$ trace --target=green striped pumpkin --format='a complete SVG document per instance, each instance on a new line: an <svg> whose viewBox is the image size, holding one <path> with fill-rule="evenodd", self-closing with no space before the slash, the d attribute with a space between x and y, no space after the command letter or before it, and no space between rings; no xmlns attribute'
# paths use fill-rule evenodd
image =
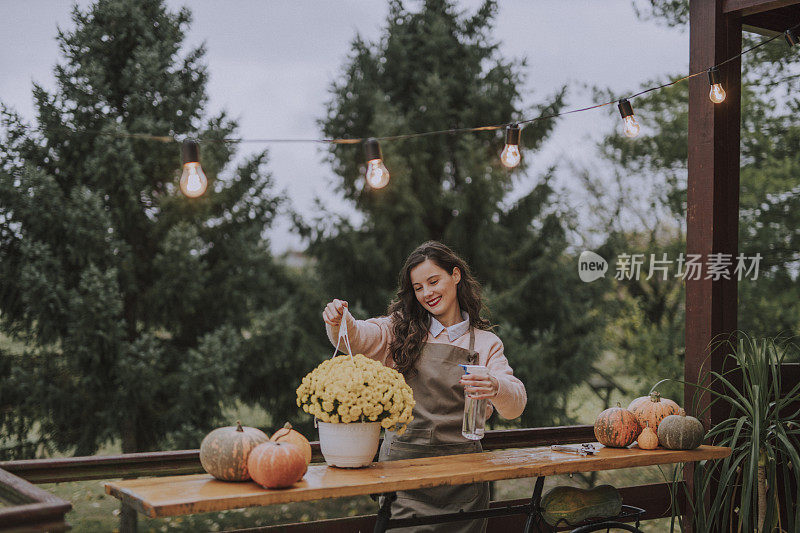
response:
<svg viewBox="0 0 800 533"><path fill-rule="evenodd" d="M594 431L597 441L608 447L615 447L619 448L626 447L633 443L641 432L641 429L636 415L621 407L618 401L617 406L605 410L598 415L594 424Z"/></svg>
<svg viewBox="0 0 800 533"><path fill-rule="evenodd" d="M667 449L688 450L695 449L701 445L705 435L705 429L701 422L695 417L686 416L685 411L681 410L681 415L671 415L664 418L659 425L657 434L659 441L663 447Z"/></svg>
<svg viewBox="0 0 800 533"><path fill-rule="evenodd" d="M238 420L236 426L217 428L209 433L202 441L199 454L201 463L205 471L218 479L226 481L245 481L250 479L248 468L248 457L252 449L261 443L269 441L268 436L259 429L250 427L243 427Z"/></svg>
<svg viewBox="0 0 800 533"><path fill-rule="evenodd" d="M605 518L617 516L621 512L622 499L617 489L610 485L603 485L590 489L583 489L575 487L559 486L552 489L543 496L541 502L542 515L545 521L551 526L555 526L562 520L571 526L575 525L584 520L591 518Z"/></svg>

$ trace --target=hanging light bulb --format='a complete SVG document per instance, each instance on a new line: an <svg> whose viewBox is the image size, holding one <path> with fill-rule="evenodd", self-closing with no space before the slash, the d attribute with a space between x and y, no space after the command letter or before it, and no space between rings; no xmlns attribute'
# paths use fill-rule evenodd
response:
<svg viewBox="0 0 800 533"><path fill-rule="evenodd" d="M640 130L640 126L637 122L630 103L627 99L621 99L617 105L624 123L623 130L624 133L627 137L632 138L637 136Z"/></svg>
<svg viewBox="0 0 800 533"><path fill-rule="evenodd" d="M800 40L796 32L792 29L787 29L784 34L786 40L790 47L797 45Z"/></svg>
<svg viewBox="0 0 800 533"><path fill-rule="evenodd" d="M513 168L518 166L521 160L521 155L519 147L520 135L520 129L517 124L513 124L506 127L506 144L500 156L500 160L503 165L508 168Z"/></svg>
<svg viewBox="0 0 800 533"><path fill-rule="evenodd" d="M377 140L373 138L370 138L365 141L365 153L367 161L367 168L365 176L367 182L372 188L377 189L384 187L388 184L390 177L389 173L383 162L380 146Z"/></svg>
<svg viewBox="0 0 800 533"><path fill-rule="evenodd" d="M201 196L207 189L208 182L206 177L199 162L199 147L196 141L187 140L183 142L182 149L183 171L179 183L180 188L183 194L190 198L195 198Z"/></svg>
<svg viewBox="0 0 800 533"><path fill-rule="evenodd" d="M723 102L726 97L726 93L722 86L719 71L717 67L711 67L708 71L708 76L710 87L709 97L712 102L716 104Z"/></svg>

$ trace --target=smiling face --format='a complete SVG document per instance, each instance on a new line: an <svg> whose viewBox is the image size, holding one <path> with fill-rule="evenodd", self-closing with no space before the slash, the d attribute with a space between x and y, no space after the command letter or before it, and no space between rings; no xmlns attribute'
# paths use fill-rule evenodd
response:
<svg viewBox="0 0 800 533"><path fill-rule="evenodd" d="M423 307L445 325L449 326L461 321L460 309L457 297L457 285L461 279L461 273L458 267L454 268L451 274L429 259L426 260L410 270L410 279L416 298Z"/></svg>

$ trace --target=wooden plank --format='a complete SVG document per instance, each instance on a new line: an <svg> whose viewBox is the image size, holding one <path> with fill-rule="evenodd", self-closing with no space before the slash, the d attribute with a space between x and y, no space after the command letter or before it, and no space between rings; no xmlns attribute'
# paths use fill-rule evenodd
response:
<svg viewBox="0 0 800 533"><path fill-rule="evenodd" d="M11 503L18 503L22 504L33 503L40 503L61 505L69 503L34 485L10 473L0 469L0 495Z"/></svg>
<svg viewBox="0 0 800 533"><path fill-rule="evenodd" d="M71 505L67 501L62 504L46 503L33 503L0 509L0 531L4 532L12 528L29 528L43 530L40 525L65 524L64 515L71 510Z"/></svg>
<svg viewBox="0 0 800 533"><path fill-rule="evenodd" d="M743 16L770 11L787 6L798 5L800 1L796 0L723 0L722 5L722 13Z"/></svg>
<svg viewBox="0 0 800 533"><path fill-rule="evenodd" d="M337 497L352 496L446 485L615 469L721 458L731 454L728 448L702 446L695 450L651 450L602 448L594 457L552 451L548 448L529 448L375 463L364 469L342 469L312 464L303 479L292 487L279 490L264 489L252 482L234 483L218 481L207 475L193 475L121 481L105 484L106 492L150 517L162 517Z"/></svg>
<svg viewBox="0 0 800 533"><path fill-rule="evenodd" d="M0 462L0 468L12 473L33 483L46 483L100 479L109 479L143 475L172 475L204 472L199 460L199 450L183 450L175 451L121 454L117 455L23 460Z"/></svg>
<svg viewBox="0 0 800 533"><path fill-rule="evenodd" d="M5 533L55 533L68 531L72 528L68 523L61 521L55 521L57 522L40 523L17 526L0 526L0 532Z"/></svg>
<svg viewBox="0 0 800 533"><path fill-rule="evenodd" d="M156 476L204 473L199 460L199 450L181 450L176 451L121 454L117 455L10 461L0 463L1 468L33 483L46 483L100 479L129 478L144 476ZM499 430L486 431L482 444L484 450L540 446L560 443L564 444L586 442L594 440L593 425L576 425L571 426ZM314 462L320 462L324 460L319 449L319 443L315 441L311 443Z"/></svg>
<svg viewBox="0 0 800 533"><path fill-rule="evenodd" d="M373 531L376 517L375 514L333 519L240 529L230 531L229 533L351 533L357 531ZM643 520L670 517L669 502L669 485L664 483L619 488L624 504L641 508L646 510ZM522 514L488 518L487 531L521 531L525 525L526 516ZM525 505L530 504L530 498L490 502L490 508Z"/></svg>

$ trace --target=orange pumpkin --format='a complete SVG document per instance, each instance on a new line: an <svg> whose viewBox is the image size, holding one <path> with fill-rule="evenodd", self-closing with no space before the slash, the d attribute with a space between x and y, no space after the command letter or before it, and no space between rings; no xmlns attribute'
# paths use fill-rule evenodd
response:
<svg viewBox="0 0 800 533"><path fill-rule="evenodd" d="M258 445L269 440L267 435L259 429L250 427L243 427L238 420L236 427L226 427L218 428L210 432L203 440L200 447L200 461L205 471L218 479L226 481L244 481L250 479L247 464L248 457L251 451Z"/></svg>
<svg viewBox="0 0 800 533"><path fill-rule="evenodd" d="M609 447L626 447L634 442L640 433L640 427L637 419L635 415L617 403L617 407L613 407L605 410L598 415L595 421L594 428L595 437L602 444Z"/></svg>
<svg viewBox="0 0 800 533"><path fill-rule="evenodd" d="M248 468L253 481L266 488L281 488L288 487L302 479L308 467L301 448L294 444L269 441L261 444L252 450L248 459Z"/></svg>
<svg viewBox="0 0 800 533"><path fill-rule="evenodd" d="M658 447L659 443L658 437L656 433L648 424L642 432L637 439L638 446L640 449L649 450L655 449Z"/></svg>
<svg viewBox="0 0 800 533"><path fill-rule="evenodd" d="M641 397L632 401L628 408L628 410L635 414L642 428L646 427L649 423L650 428L656 431L660 422L667 416L679 413L680 407L674 401L661 397L660 393L656 392L652 392L649 396Z"/></svg>
<svg viewBox="0 0 800 533"><path fill-rule="evenodd" d="M292 428L292 425L287 421L284 426L272 435L269 440L274 442L289 443L297 445L302 451L307 465L311 463L312 457L312 449L308 440L300 433Z"/></svg>

